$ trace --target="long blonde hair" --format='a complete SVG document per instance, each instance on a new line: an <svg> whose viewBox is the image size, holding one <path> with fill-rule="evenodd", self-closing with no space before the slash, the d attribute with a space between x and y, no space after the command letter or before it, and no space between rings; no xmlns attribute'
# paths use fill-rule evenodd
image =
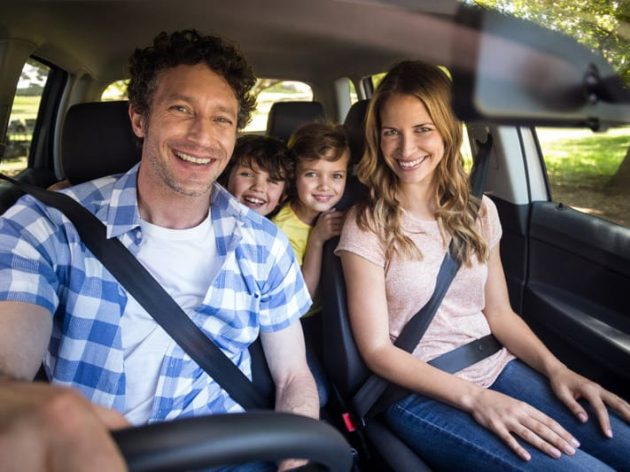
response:
<svg viewBox="0 0 630 472"><path fill-rule="evenodd" d="M385 243L387 261L396 256L422 258L422 252L402 230L402 209L398 198L399 188L399 179L386 163L380 147L381 123L380 114L384 104L393 95L410 95L419 99L425 106L444 143L444 155L436 167L433 177L434 200L437 206L435 215L442 231L453 238L455 259L469 266L475 254L480 262L487 260L489 252L487 244L477 228L475 222L480 200L470 195L468 178L463 168L460 149L463 137L462 125L456 118L451 108L451 82L447 75L438 67L418 61L404 61L394 66L380 83L369 104L366 121L366 149L357 169L358 179L369 188L369 198L358 205L357 223L361 229L375 231Z"/></svg>

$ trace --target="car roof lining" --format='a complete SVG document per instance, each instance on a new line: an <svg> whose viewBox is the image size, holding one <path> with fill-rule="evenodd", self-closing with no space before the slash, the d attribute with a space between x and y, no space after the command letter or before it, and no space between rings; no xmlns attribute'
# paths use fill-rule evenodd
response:
<svg viewBox="0 0 630 472"><path fill-rule="evenodd" d="M617 81L611 68L603 59L564 35L491 11L485 11L451 0L439 3L425 1L397 0L391 3L375 0L319 0L315 2L287 0L230 0L189 0L184 4L166 0L39 0L24 2L4 2L0 19L0 46L21 40L33 44L32 54L49 61L80 77L87 74L97 84L104 85L127 77L127 60L133 49L147 45L158 32L190 28L232 39L240 46L258 77L299 80L313 85L327 83L344 76L355 80L385 70L402 59L418 59L446 66L453 73L456 111L463 120L490 120L495 123L524 124L538 123L605 128L608 124L630 121L630 91ZM590 91L586 86L586 75L593 63L598 82ZM546 38L543 44L536 36Z"/></svg>
<svg viewBox="0 0 630 472"><path fill-rule="evenodd" d="M260 2L250 0L222 1L190 0L183 4L166 0L146 1L128 0L5 2L0 20L0 38L25 39L35 44L35 54L56 64L73 73L80 69L86 71L97 81L108 82L125 78L127 61L133 46L147 45L158 32L189 28L226 37L239 44L258 76L288 78L308 82L327 74L331 77L354 74L358 77L383 70L396 61L413 53L417 56L418 44L427 43L431 47L419 48L431 57L421 57L426 60L439 59L442 64L449 61L451 47L449 31L456 27L449 18L446 30L438 17L421 13L410 15L408 10L373 2L322 0L315 2L295 2L291 0L276 0ZM46 36L37 31L42 24L46 25ZM444 2L454 11L457 1ZM399 46L406 43L410 46L407 52ZM395 31L388 25L396 25Z"/></svg>

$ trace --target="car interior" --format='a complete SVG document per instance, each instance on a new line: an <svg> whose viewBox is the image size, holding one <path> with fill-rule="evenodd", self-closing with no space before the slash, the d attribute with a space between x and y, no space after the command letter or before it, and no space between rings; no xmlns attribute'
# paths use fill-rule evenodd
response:
<svg viewBox="0 0 630 472"><path fill-rule="evenodd" d="M127 78L126 61L134 48L146 46L158 32L193 28L235 40L259 77L303 82L312 88L312 100L285 99L271 103L264 129L248 131L285 140L303 124L325 120L343 124L349 138L352 168L363 156L365 115L376 77L401 59L420 59L447 67L453 77L455 110L466 126L473 166L480 146L490 135L493 142L486 169L485 192L497 206L503 230L500 249L512 307L565 364L630 400L630 275L630 221L620 224L554 199L536 126L599 131L630 124L630 90L604 59L567 36L536 25L457 1L321 0L317 2L282 0L191 1L187 2L124 0L16 0L0 2L0 149L0 161L7 160L12 107L25 62L35 59L50 69L43 88L24 168L16 172L13 179L42 188L67 179L70 186L102 176L125 172L140 160L140 150L131 130L126 99L103 101L101 95L109 84ZM353 396L369 375L355 344L347 314L344 279L334 237L325 245L319 291L323 309L321 319L324 346L318 346L321 356L315 360L324 373L320 421L265 411L182 420L124 430L113 434L131 470L184 470L257 460L276 460L297 455L312 461L311 470L433 470L430 463L418 456L376 416L364 422L353 414ZM251 346L254 386L270 399L274 389L258 342ZM365 187L352 175L338 209L346 209L364 197ZM23 193L14 185L0 180L0 215Z"/></svg>

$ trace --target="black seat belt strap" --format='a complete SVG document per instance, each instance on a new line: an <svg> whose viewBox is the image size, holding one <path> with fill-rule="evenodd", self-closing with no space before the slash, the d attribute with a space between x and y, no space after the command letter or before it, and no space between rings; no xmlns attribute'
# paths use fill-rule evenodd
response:
<svg viewBox="0 0 630 472"><path fill-rule="evenodd" d="M262 409L270 407L247 377L208 336L201 331L181 308L145 268L117 238L106 238L106 226L95 216L79 203L67 195L50 191L28 184L20 182L0 174L0 178L12 183L22 190L49 206L58 209L72 222L80 236L83 243L115 278L198 365L207 373L238 403L245 409Z"/></svg>
<svg viewBox="0 0 630 472"><path fill-rule="evenodd" d="M451 255L451 245L448 250L439 269L435 289L429 300L407 323L403 328L394 345L408 352L412 352L434 317L460 265ZM373 373L352 398L352 402L356 415L360 418L364 418L389 386L390 382Z"/></svg>

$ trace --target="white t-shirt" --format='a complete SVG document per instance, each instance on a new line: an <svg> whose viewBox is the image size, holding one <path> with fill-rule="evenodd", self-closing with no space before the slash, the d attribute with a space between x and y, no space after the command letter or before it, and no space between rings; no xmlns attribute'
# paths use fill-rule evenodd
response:
<svg viewBox="0 0 630 472"><path fill-rule="evenodd" d="M210 216L194 228L179 230L163 228L141 220L143 239L137 258L179 305L186 313L191 312L200 305L217 271L216 245ZM126 402L124 414L131 423L136 425L145 423L150 417L159 374L165 355L172 347L174 341L137 302L130 294L121 322L121 329L124 354L124 366L126 377Z"/></svg>

